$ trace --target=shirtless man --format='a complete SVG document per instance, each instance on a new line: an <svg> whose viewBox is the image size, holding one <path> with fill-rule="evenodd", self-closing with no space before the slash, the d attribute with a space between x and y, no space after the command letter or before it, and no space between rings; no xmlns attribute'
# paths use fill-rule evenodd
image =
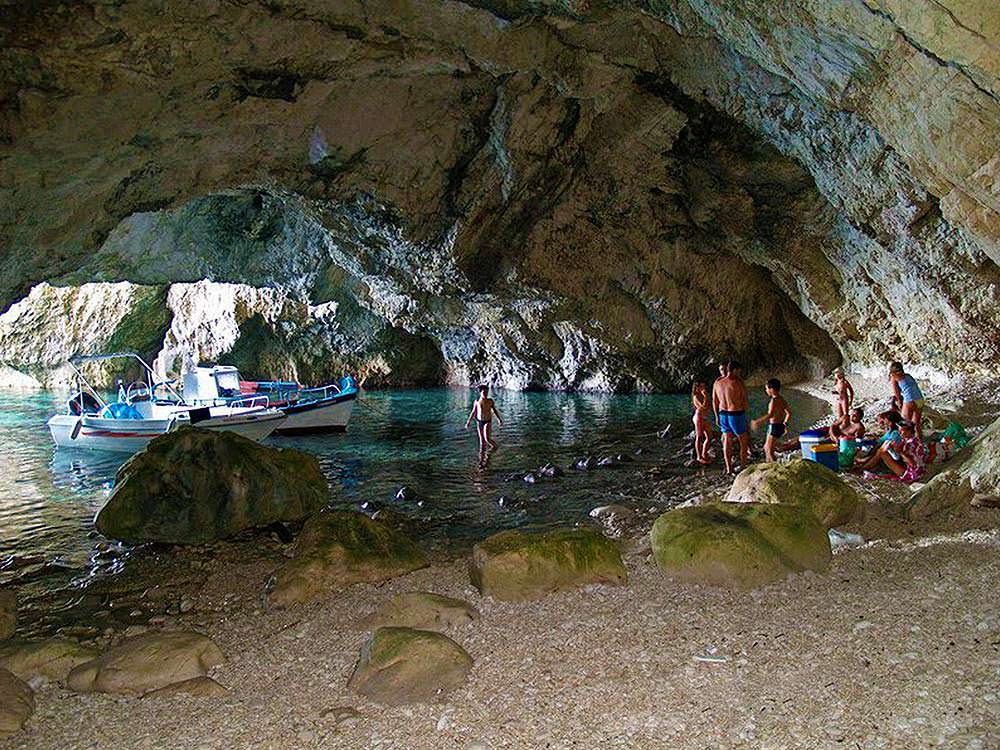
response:
<svg viewBox="0 0 1000 750"><path fill-rule="evenodd" d="M727 474L733 473L733 440L738 439L740 447L740 464L742 469L747 466L749 450L749 432L746 414L749 404L747 389L742 379L741 365L737 362L730 362L725 377L720 377L713 386L713 410L722 433L723 453Z"/></svg>
<svg viewBox="0 0 1000 750"><path fill-rule="evenodd" d="M465 426L466 431L475 417L477 424L477 431L479 439L480 453L481 460L484 460L488 450L494 450L497 446L492 437L492 418L495 414L500 424L504 424L503 420L492 399L488 398L488 386L482 384L479 388L480 397L474 402Z"/></svg>
<svg viewBox="0 0 1000 750"><path fill-rule="evenodd" d="M787 402L780 393L781 383L777 378L772 378L766 382L765 390L770 399L768 413L752 422L752 428L759 429L761 425L767 424L767 433L764 446L766 462L775 462L777 440L784 436L791 414L789 406Z"/></svg>

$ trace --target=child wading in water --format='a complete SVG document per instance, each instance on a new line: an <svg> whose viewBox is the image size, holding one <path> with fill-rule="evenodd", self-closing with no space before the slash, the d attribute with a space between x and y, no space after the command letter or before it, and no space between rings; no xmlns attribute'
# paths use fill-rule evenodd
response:
<svg viewBox="0 0 1000 750"><path fill-rule="evenodd" d="M767 423L767 435L764 447L767 462L776 462L775 448L778 440L784 436L791 413L787 403L780 393L781 385L779 379L773 378L766 382L765 390L770 399L769 407L767 414L753 421L752 424L755 429L759 429L762 424Z"/></svg>
<svg viewBox="0 0 1000 750"><path fill-rule="evenodd" d="M504 424L502 417L497 409L494 401L488 397L488 386L482 384L479 388L479 397L474 403L465 426L466 431L474 418L477 423L477 431L479 439L480 455L481 461L485 461L486 454L497 447L492 438L492 418L495 414L500 424Z"/></svg>
<svg viewBox="0 0 1000 750"><path fill-rule="evenodd" d="M693 383L691 399L694 410L693 419L695 431L695 439L694 446L696 460L702 464L710 463L709 454L709 447L711 442L712 432L711 422L708 415L709 411L709 397L705 382L700 381Z"/></svg>
<svg viewBox="0 0 1000 750"><path fill-rule="evenodd" d="M838 420L847 417L850 413L854 398L854 389L846 377L843 370L839 367L834 370L834 386L833 393L838 397L836 409L836 416Z"/></svg>

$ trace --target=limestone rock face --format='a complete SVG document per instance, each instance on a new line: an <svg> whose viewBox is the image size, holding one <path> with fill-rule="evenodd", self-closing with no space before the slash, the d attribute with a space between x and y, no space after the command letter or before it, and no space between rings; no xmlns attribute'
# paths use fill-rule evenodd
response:
<svg viewBox="0 0 1000 750"><path fill-rule="evenodd" d="M414 543L399 533L370 519L361 513L346 511L328 511L315 514L307 520L295 544L294 557L275 572L268 594L270 602L280 607L309 601L327 592L360 582L378 583L427 565L427 557Z"/></svg>
<svg viewBox="0 0 1000 750"><path fill-rule="evenodd" d="M245 529L281 521L299 521L326 505L329 493L327 481L315 456L292 449L277 449L265 446L231 432L188 428L173 431L151 441L146 449L129 459L119 470L112 493L97 517L96 526L103 535L133 543L158 542L197 544L233 535Z"/></svg>
<svg viewBox="0 0 1000 750"><path fill-rule="evenodd" d="M976 501L985 501L984 505L995 504L996 498L1000 498L1000 419L991 425L946 463L940 465L938 472L927 481L926 485L915 493L908 509L909 517L918 520L941 516L966 507Z"/></svg>
<svg viewBox="0 0 1000 750"><path fill-rule="evenodd" d="M347 684L351 689L377 702L392 705L411 703L431 703L441 699L464 683L473 664L472 657L457 643L441 633L404 627L383 627L375 631L362 649L360 658Z"/></svg>
<svg viewBox="0 0 1000 750"><path fill-rule="evenodd" d="M627 580L627 572L616 544L598 532L587 529L559 529L540 533L511 530L496 534L474 546L470 568L471 581L482 594L509 601L537 599L556 591L598 583L623 585Z"/></svg>
<svg viewBox="0 0 1000 750"><path fill-rule="evenodd" d="M7 589L0 589L0 642L13 636L16 628L17 618L17 597L15 591Z"/></svg>
<svg viewBox="0 0 1000 750"><path fill-rule="evenodd" d="M145 634L128 639L98 657L74 668L68 676L67 687L78 692L103 692L138 695L206 675L207 671L223 662L224 658L220 650L212 640L198 633L186 631Z"/></svg>
<svg viewBox="0 0 1000 750"><path fill-rule="evenodd" d="M745 503L723 503L675 509L659 516L650 533L654 557L660 569L670 578L683 582L741 588L751 588L785 578L790 573L810 570L823 571L829 566L831 551L826 529L808 508L789 505Z"/></svg>
<svg viewBox="0 0 1000 750"><path fill-rule="evenodd" d="M11 672L21 679L27 681L40 678L48 681L63 682L75 667L98 656L97 650L66 639L55 638L36 642L11 642L0 647L0 667Z"/></svg>
<svg viewBox="0 0 1000 750"><path fill-rule="evenodd" d="M361 621L360 626L366 629L375 629L381 627L403 627L438 631L452 629L470 624L479 618L479 612L474 606L465 601L428 592L408 592L396 596Z"/></svg>
<svg viewBox="0 0 1000 750"><path fill-rule="evenodd" d="M1 306L32 295L44 307L0 321L0 357L7 382L58 381L54 352L103 346L129 315L124 334L141 330L167 370L214 351L252 369L247 374L320 380L353 368L374 383L491 381L504 386L611 390L684 388L712 356L734 355L759 372L806 375L844 358L866 366L897 358L943 371L982 371L1000 356L998 20L997 4L988 0L789 0L763 14L755 0L661 0L655 3L393 2L340 3L299 0L248 7L222 3L114 4L11 4L0 47L0 137L4 150L0 198ZM89 328L75 324L52 337L60 300L86 298L87 283L124 281L143 287Z"/></svg>
<svg viewBox="0 0 1000 750"><path fill-rule="evenodd" d="M727 502L780 503L807 507L828 529L851 521L857 512L861 501L856 491L832 471L816 462L798 459L788 462L755 464L740 472L737 476L726 498Z"/></svg>
<svg viewBox="0 0 1000 750"><path fill-rule="evenodd" d="M11 735L20 730L33 713L35 707L34 692L29 685L7 670L0 667L0 739Z"/></svg>

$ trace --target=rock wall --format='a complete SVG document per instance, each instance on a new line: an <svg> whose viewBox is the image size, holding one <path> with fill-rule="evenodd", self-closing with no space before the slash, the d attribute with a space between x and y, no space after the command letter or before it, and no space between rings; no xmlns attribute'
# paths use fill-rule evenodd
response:
<svg viewBox="0 0 1000 750"><path fill-rule="evenodd" d="M81 311L44 306L53 294L74 299L100 287L110 309L98 335L38 340L17 332L18 302L0 316L0 364L43 381L58 380L56 357L108 345L124 308L112 290L155 290L131 322L149 321L144 351L172 372L200 358L234 361L254 374L320 380L353 368L371 383L491 382L517 388L664 389L682 387L716 356L738 356L760 373L815 374L843 359L867 366L895 357L948 372L983 370L1000 355L997 148L1000 144L997 41L1000 11L977 0L786 0L765 13L749 0L649 0L643 3L491 3L273 0L258 2L5 3L0 52L0 253L9 272L0 280L0 302L10 305L25 295L33 312L70 331Z"/></svg>

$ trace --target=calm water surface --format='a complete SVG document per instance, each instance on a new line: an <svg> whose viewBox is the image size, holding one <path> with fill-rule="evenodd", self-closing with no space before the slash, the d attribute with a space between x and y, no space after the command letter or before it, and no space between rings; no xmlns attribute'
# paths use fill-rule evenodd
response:
<svg viewBox="0 0 1000 750"><path fill-rule="evenodd" d="M495 431L500 446L485 469L479 468L475 430L463 428L474 394L466 389L367 391L358 403L347 434L307 438L271 438L268 444L298 448L316 454L333 485L335 505L369 509L392 504L423 521L425 533L458 545L479 539L498 529L525 524L580 520L592 506L617 501L634 473L655 464L671 471L683 471L683 441L658 441L655 434L670 422L681 435L690 429L688 397L664 395L595 395L503 392L494 395L508 425ZM92 520L106 499L123 455L53 448L45 423L49 415L63 409L62 393L0 393L0 583L28 560L69 571L92 571L113 552L93 529ZM575 458L588 454L627 453L632 456L640 446L647 449L627 467L582 473L567 469ZM567 477L529 485L518 477L549 460L567 470ZM817 419L823 406L805 395L789 396L801 424ZM395 494L404 485L424 500L420 506L393 503ZM514 500L513 507L500 507L497 500L502 494ZM763 409L764 397L754 397L754 414Z"/></svg>

